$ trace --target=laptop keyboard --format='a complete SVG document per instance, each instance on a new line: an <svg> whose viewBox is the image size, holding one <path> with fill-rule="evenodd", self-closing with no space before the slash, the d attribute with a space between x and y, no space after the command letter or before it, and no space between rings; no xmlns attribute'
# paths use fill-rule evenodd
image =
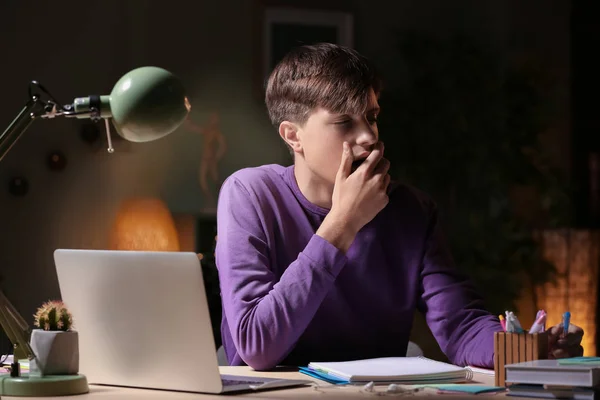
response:
<svg viewBox="0 0 600 400"><path fill-rule="evenodd" d="M243 380L223 379L222 380L223 386L242 385L261 385L265 383L264 381L259 381Z"/></svg>

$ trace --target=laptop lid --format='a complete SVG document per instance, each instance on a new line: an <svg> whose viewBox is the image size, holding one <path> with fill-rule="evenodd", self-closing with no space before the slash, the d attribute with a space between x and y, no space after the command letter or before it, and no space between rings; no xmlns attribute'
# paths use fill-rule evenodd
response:
<svg viewBox="0 0 600 400"><path fill-rule="evenodd" d="M199 257L193 252L158 252L57 249L54 256L62 299L73 313L74 330L78 331L80 354L80 373L86 375L88 383L157 389L211 393L219 393L223 390Z"/></svg>

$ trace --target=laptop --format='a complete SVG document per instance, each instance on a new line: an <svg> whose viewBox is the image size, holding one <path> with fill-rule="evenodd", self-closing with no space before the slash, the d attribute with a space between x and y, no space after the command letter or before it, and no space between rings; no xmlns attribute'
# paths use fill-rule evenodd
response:
<svg viewBox="0 0 600 400"><path fill-rule="evenodd" d="M53 253L62 299L73 314L74 329L79 335L80 372L86 376L90 384L215 394L289 387L310 384L308 380L290 380L220 375L200 260L194 252L159 252L58 249Z"/></svg>

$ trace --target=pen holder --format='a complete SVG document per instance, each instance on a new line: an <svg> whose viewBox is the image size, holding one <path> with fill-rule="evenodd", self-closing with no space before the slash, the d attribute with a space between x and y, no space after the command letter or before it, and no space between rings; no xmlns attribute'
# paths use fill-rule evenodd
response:
<svg viewBox="0 0 600 400"><path fill-rule="evenodd" d="M494 332L494 342L495 352L494 359L495 381L495 386L506 386L505 380L506 376L505 371L505 365L548 358L548 332L530 334L526 332L522 333Z"/></svg>

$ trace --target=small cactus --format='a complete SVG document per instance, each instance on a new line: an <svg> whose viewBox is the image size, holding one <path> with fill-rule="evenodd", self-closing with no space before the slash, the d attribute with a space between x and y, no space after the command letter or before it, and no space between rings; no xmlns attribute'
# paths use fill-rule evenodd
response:
<svg viewBox="0 0 600 400"><path fill-rule="evenodd" d="M65 305L62 301L49 301L42 304L34 315L34 325L39 328L48 331L68 331L72 328L73 322L71 314Z"/></svg>

